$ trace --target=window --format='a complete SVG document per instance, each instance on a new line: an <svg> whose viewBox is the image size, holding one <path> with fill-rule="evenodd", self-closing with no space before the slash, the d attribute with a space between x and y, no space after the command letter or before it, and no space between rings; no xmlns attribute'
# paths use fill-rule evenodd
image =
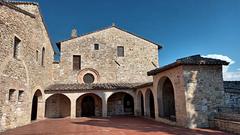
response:
<svg viewBox="0 0 240 135"><path fill-rule="evenodd" d="M99 50L99 44L94 44L94 50Z"/></svg>
<svg viewBox="0 0 240 135"><path fill-rule="evenodd" d="M14 95L15 96L14 94L16 90L14 89L10 89L9 92L9 101L14 101L15 99Z"/></svg>
<svg viewBox="0 0 240 135"><path fill-rule="evenodd" d="M43 46L42 51L42 58L41 65L44 66L45 58L45 48Z"/></svg>
<svg viewBox="0 0 240 135"><path fill-rule="evenodd" d="M79 55L73 55L73 70L80 70L81 68L81 56Z"/></svg>
<svg viewBox="0 0 240 135"><path fill-rule="evenodd" d="M39 52L40 51L36 50L36 57L35 55L36 61L38 61L38 58Z"/></svg>
<svg viewBox="0 0 240 135"><path fill-rule="evenodd" d="M13 57L17 59L19 58L20 52L20 44L21 40L19 38L15 37L14 39L14 43L13 50L14 48L13 53Z"/></svg>
<svg viewBox="0 0 240 135"><path fill-rule="evenodd" d="M117 49L117 56L120 57L124 57L124 47L122 46L118 46Z"/></svg>
<svg viewBox="0 0 240 135"><path fill-rule="evenodd" d="M18 99L19 102L23 102L24 96L24 91L23 90L19 90Z"/></svg>
<svg viewBox="0 0 240 135"><path fill-rule="evenodd" d="M84 83L89 83L87 84L92 83L94 82L94 76L92 74L88 73L84 75L83 79Z"/></svg>

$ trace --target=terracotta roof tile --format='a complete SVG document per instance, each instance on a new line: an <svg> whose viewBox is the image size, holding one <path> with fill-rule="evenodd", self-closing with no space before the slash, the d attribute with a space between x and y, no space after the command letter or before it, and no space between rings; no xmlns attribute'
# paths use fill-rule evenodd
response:
<svg viewBox="0 0 240 135"><path fill-rule="evenodd" d="M142 83L101 83L85 84L81 84L75 83L73 84L54 84L47 87L45 91L64 91L68 90L72 91L85 90L111 90L128 89L133 89L137 86L144 84Z"/></svg>

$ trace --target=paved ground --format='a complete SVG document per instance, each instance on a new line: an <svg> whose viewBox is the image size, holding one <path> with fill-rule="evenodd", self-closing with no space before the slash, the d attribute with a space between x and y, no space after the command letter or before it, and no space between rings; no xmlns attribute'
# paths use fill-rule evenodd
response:
<svg viewBox="0 0 240 135"><path fill-rule="evenodd" d="M203 129L195 129L193 130L175 127L169 126L161 123L146 119L142 118L132 117L115 117L106 119L100 118L91 118L67 119L50 119L37 122L21 127L9 130L2 135L46 135L50 134L61 135L168 135L172 134L177 135L200 135L204 134L213 135L226 135L228 134L220 131L209 130Z"/></svg>

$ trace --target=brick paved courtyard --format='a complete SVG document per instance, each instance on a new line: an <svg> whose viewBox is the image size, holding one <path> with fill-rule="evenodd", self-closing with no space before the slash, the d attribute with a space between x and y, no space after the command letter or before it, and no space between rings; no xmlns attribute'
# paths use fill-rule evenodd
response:
<svg viewBox="0 0 240 135"><path fill-rule="evenodd" d="M200 135L204 134L213 135L225 135L229 134L219 131L203 129L195 129L193 130L176 127L169 126L161 123L146 119L142 118L134 117L115 117L111 118L89 118L67 119L49 119L37 122L32 123L32 124L6 131L3 135L46 135L50 134L63 135L168 135L172 134L183 135Z"/></svg>

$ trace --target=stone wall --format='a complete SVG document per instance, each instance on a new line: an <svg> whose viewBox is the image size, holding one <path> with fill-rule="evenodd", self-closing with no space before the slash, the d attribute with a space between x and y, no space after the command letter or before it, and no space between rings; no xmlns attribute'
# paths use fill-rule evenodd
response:
<svg viewBox="0 0 240 135"><path fill-rule="evenodd" d="M61 42L61 59L59 64L54 64L54 81L57 83L78 83L78 76L81 71L73 71L73 55L81 55L81 69L85 69L87 68L91 69L96 70L99 75L99 79L97 83L126 82L130 83L133 82L147 82L152 81L152 77L147 76L146 72L156 67L151 63L153 62L158 66L158 46L154 44L123 31L115 27L111 27L106 29L72 39L67 41ZM117 46L124 46L124 57L117 57ZM94 50L94 44L99 44L99 50Z"/></svg>
<svg viewBox="0 0 240 135"><path fill-rule="evenodd" d="M23 9L31 10L31 12L35 17L32 16L8 6L2 3L0 3L0 69L0 126L0 131L30 123L31 117L31 104L33 95L37 88L42 88L41 91L52 82L52 70L53 52L49 38L47 32L45 28L37 5L33 4L26 4L20 8ZM13 59L13 52L14 38L16 37L21 40L19 50L18 57ZM44 66L41 66L41 51L44 46L45 48L45 61ZM13 100L9 100L9 90L14 88L13 96ZM17 99L22 90L23 91L22 100ZM40 51L39 52L39 58L40 59L36 60L36 50Z"/></svg>
<svg viewBox="0 0 240 135"><path fill-rule="evenodd" d="M222 67L221 65L215 66L214 65L210 66L205 65L201 66L185 66L183 67L185 93L186 97L186 105L188 121L188 126L191 127L208 127L212 124L208 122L210 121L208 120L213 120L214 116L217 111L217 107L222 106L224 103L224 90L223 86Z"/></svg>
<svg viewBox="0 0 240 135"><path fill-rule="evenodd" d="M225 99L225 103L224 107L236 108L236 107L240 109L240 81L225 81L224 84Z"/></svg>
<svg viewBox="0 0 240 135"><path fill-rule="evenodd" d="M155 116L156 120L166 123L190 128L203 127L209 127L214 123L209 123L209 120L213 121L214 116L217 111L217 107L224 105L224 93L222 73L222 65L210 65L212 66L204 65L177 65L179 66L172 67L167 70L164 70L153 76L154 81L153 82L153 89L155 108ZM166 79L168 79L171 81L174 91L174 100L175 104L176 122L173 117L173 119L164 117L165 114L164 109L165 105L163 99L167 97L163 97L163 91L167 91L165 87L163 87Z"/></svg>

